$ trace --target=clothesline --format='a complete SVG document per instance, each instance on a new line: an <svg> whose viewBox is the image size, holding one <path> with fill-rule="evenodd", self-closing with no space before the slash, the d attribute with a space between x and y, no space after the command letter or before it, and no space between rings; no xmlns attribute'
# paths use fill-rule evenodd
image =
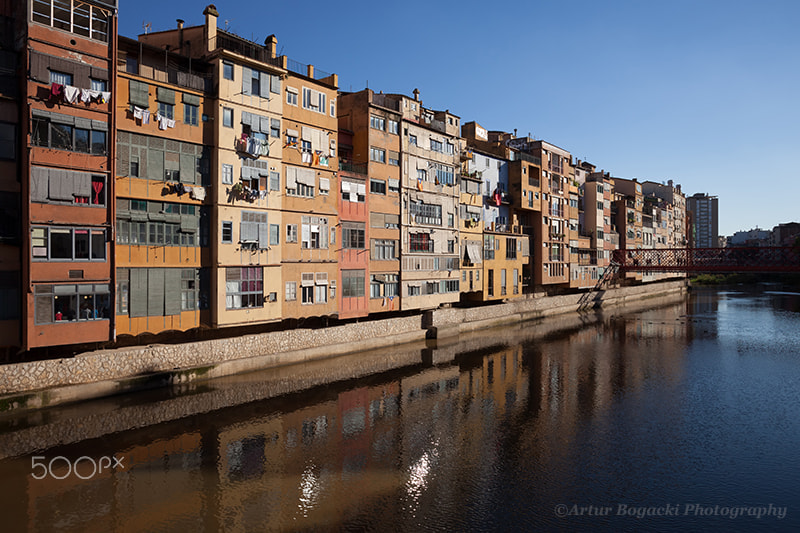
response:
<svg viewBox="0 0 800 533"><path fill-rule="evenodd" d="M105 104L111 100L111 92L80 88L69 85L64 85L56 83L51 83L51 98L56 100L63 99L71 104L76 104L80 101L86 104L95 101Z"/></svg>

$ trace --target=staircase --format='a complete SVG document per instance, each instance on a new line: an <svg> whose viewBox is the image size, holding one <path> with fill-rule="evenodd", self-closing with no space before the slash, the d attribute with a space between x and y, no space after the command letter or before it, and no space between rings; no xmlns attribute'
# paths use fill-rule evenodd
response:
<svg viewBox="0 0 800 533"><path fill-rule="evenodd" d="M613 259L605 270L603 276L600 277L594 287L593 287L583 294L578 302L577 311L586 311L594 307L594 297L595 293L601 290L605 284L609 282L615 278L621 265Z"/></svg>

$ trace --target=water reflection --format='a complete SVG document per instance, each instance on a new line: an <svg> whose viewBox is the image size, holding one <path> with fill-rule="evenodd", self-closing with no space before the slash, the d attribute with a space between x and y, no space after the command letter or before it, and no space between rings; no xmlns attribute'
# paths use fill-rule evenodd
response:
<svg viewBox="0 0 800 533"><path fill-rule="evenodd" d="M64 446L56 446L0 461L3 497L11 504L8 524L37 531L131 530L257 530L354 529L411 531L642 527L629 517L558 517L552 510L559 504L627 505L769 503L792 506L783 522L660 520L643 526L674 529L726 526L727 530L797 526L800 425L793 413L800 404L800 361L790 359L783 349L799 351L797 297L790 295L695 292L684 302L640 313L597 316L596 320L548 330L530 323L417 350L418 363L365 379L317 387L305 392L215 409L144 428L128 430ZM30 455L48 456L124 455L127 467L88 479L35 480L30 477ZM222 390L194 396L193 402L211 402ZM162 410L181 405L178 398L163 401ZM730 360L746 352L759 360ZM247 377L248 385L266 377Z"/></svg>

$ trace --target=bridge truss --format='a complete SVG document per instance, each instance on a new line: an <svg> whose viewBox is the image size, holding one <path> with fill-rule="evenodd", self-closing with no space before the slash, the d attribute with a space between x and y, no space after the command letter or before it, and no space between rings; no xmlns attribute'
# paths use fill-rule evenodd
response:
<svg viewBox="0 0 800 533"><path fill-rule="evenodd" d="M800 247L745 247L642 249L620 249L614 251L613 260L618 263L620 271L655 272L720 273L755 272L774 272L779 273L800 272Z"/></svg>

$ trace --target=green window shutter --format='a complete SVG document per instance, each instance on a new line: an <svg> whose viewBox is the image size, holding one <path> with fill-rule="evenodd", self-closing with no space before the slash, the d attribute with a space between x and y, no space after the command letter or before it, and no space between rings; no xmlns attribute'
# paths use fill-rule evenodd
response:
<svg viewBox="0 0 800 533"><path fill-rule="evenodd" d="M147 316L164 316L165 286L165 269L158 268L147 269Z"/></svg>
<svg viewBox="0 0 800 533"><path fill-rule="evenodd" d="M149 106L149 85L146 83L134 80L130 80L129 85L129 101L132 105L147 109Z"/></svg>
<svg viewBox="0 0 800 533"><path fill-rule="evenodd" d="M181 313L181 269L177 268L169 268L165 270L164 314L168 316L177 315Z"/></svg>
<svg viewBox="0 0 800 533"><path fill-rule="evenodd" d="M130 269L130 276L129 305L129 311L130 317L140 317L147 316L147 269Z"/></svg>
<svg viewBox="0 0 800 533"><path fill-rule="evenodd" d="M200 104L200 96L196 95L184 93L182 95L182 101L187 104L195 106L199 106Z"/></svg>
<svg viewBox="0 0 800 533"><path fill-rule="evenodd" d="M270 245L279 245L279 236L280 226L273 223L270 227Z"/></svg>
<svg viewBox="0 0 800 533"><path fill-rule="evenodd" d="M157 101L167 104L175 105L175 92L174 90L162 87L157 87Z"/></svg>
<svg viewBox="0 0 800 533"><path fill-rule="evenodd" d="M180 181L184 183L196 183L196 159L194 155L182 154L180 156Z"/></svg>
<svg viewBox="0 0 800 533"><path fill-rule="evenodd" d="M152 180L164 181L164 152L161 150L151 148L147 150L148 172L147 177Z"/></svg>

